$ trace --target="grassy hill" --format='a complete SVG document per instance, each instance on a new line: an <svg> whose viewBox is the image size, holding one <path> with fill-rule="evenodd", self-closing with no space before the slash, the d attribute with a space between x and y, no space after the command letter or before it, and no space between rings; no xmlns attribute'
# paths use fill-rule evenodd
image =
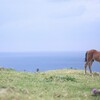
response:
<svg viewBox="0 0 100 100"><path fill-rule="evenodd" d="M95 88L100 89L100 77L98 73L94 73L93 77L92 77L89 75L83 75L84 71L80 70L68 69L56 70L44 72L35 73L25 72L18 72L10 69L6 69L0 68L0 100L100 100L100 96L98 95L93 95L91 92L92 89Z"/></svg>

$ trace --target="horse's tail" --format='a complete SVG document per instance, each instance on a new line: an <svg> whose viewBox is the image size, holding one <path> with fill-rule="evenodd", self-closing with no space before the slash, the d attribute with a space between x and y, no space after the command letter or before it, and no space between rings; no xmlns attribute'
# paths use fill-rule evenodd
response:
<svg viewBox="0 0 100 100"><path fill-rule="evenodd" d="M87 62L87 51L85 54L85 62Z"/></svg>

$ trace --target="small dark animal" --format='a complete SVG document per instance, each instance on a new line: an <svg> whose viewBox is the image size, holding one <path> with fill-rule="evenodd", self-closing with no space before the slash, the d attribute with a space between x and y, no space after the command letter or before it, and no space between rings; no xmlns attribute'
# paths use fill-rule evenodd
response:
<svg viewBox="0 0 100 100"><path fill-rule="evenodd" d="M37 67L36 72L39 72L39 68L38 69Z"/></svg>

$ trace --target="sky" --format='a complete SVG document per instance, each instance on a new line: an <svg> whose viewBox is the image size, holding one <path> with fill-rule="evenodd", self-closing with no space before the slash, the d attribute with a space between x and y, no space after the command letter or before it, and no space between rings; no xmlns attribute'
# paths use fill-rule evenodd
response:
<svg viewBox="0 0 100 100"><path fill-rule="evenodd" d="M84 51L90 49L95 49L100 50L100 0L0 0L0 52L53 52L80 51Z"/></svg>

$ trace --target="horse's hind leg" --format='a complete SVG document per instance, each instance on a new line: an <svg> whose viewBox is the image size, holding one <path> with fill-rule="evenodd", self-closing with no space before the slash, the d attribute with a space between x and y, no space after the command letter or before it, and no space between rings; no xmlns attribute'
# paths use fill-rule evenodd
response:
<svg viewBox="0 0 100 100"><path fill-rule="evenodd" d="M93 61L92 60L89 64L90 75L92 75L92 69L91 69Z"/></svg>
<svg viewBox="0 0 100 100"><path fill-rule="evenodd" d="M84 74L86 74L87 66L88 66L88 62L86 62L84 66L85 72Z"/></svg>
<svg viewBox="0 0 100 100"><path fill-rule="evenodd" d="M92 73L91 66L89 64L90 75L92 75Z"/></svg>

